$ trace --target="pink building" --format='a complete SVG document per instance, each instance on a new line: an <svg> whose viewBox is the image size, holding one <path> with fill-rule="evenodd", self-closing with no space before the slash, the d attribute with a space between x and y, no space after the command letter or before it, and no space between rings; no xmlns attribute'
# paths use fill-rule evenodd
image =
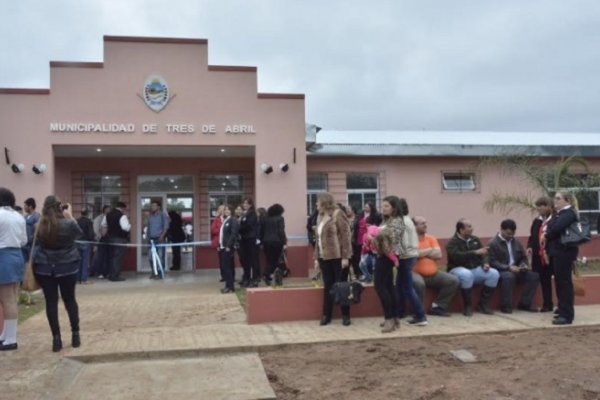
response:
<svg viewBox="0 0 600 400"><path fill-rule="evenodd" d="M475 165L480 156L506 151L526 151L553 159L560 155L583 154L599 169L598 135L556 135L551 144L547 135L423 132L316 132L316 126L305 126L304 94L257 93L257 68L209 65L207 40L106 36L104 40L104 62L50 62L50 89L0 89L0 127L8 165L0 171L1 184L14 191L19 203L31 195L40 203L47 194L54 193L73 204L76 213L86 207L96 216L104 204L125 201L133 227L132 242L143 243L143 222L151 199L160 199L166 208L180 211L194 241L210 241L210 225L219 203L239 204L244 196L253 196L258 207L279 203L284 206L292 269L305 275L312 257L306 239L306 215L313 206L316 193L327 189L343 204L379 201L392 193L407 198L413 215L426 215L432 233L443 239L452 235L455 221L462 216L472 219L478 236L492 237L504 215L487 213L481 205L496 190L528 189L494 171L476 172ZM184 252L184 269L217 267L215 251L206 243ZM123 269L148 271L144 249L130 250ZM526 236L532 216L526 212L510 215L517 220L520 236ZM596 204L585 211L594 222L600 209L596 190ZM262 172L269 165L274 172Z"/></svg>

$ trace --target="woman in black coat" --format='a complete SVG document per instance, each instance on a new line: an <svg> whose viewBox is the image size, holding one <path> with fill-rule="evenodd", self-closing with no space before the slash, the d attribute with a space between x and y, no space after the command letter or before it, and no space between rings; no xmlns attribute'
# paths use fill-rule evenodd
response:
<svg viewBox="0 0 600 400"><path fill-rule="evenodd" d="M168 211L170 221L169 226L167 233L167 237L170 242L176 244L183 243L185 240L185 234L183 228L183 223L181 215L175 210ZM171 270L181 270L181 246L176 245L171 247L172 253L172 263Z"/></svg>
<svg viewBox="0 0 600 400"><path fill-rule="evenodd" d="M551 220L553 207L551 198L541 197L536 200L535 204L538 215L533 221L531 226L529 238L527 244L527 253L531 258L532 270L539 274L543 300L543 306L539 312L551 312L553 309L552 286L552 278L553 272L548 260L546 250L540 244L540 240L546 232L548 224Z"/></svg>
<svg viewBox="0 0 600 400"><path fill-rule="evenodd" d="M72 335L72 347L79 347L80 343L78 306L75 295L75 287L77 280L80 261L80 255L75 241L82 235L82 231L72 214L71 204L64 204L55 196L49 196L45 199L43 209L37 232L37 241L39 249L34 257L34 271L36 278L42 289L46 300L46 313L53 337L52 351L57 352L62 349L62 344L58 313L59 290L69 318Z"/></svg>
<svg viewBox="0 0 600 400"><path fill-rule="evenodd" d="M252 198L245 198L242 205L244 212L240 219L239 236L240 234L239 251L240 261L243 268L243 277L240 286L245 287L257 287L260 279L259 250L259 245L257 244L258 218Z"/></svg>
<svg viewBox="0 0 600 400"><path fill-rule="evenodd" d="M264 281L268 286L271 282L271 276L275 270L279 265L279 260L287 244L287 239L285 231L285 224L283 216L284 209L280 204L276 203L269 207L267 211L267 216L263 219L261 230L262 236L261 241L263 245L266 257L267 264L264 275Z"/></svg>
<svg viewBox="0 0 600 400"><path fill-rule="evenodd" d="M579 219L577 207L577 200L572 194L558 191L554 197L554 203L555 213L549 222L544 238L546 251L550 258L550 265L553 269L555 277L555 281L558 298L558 312L553 322L554 325L564 325L571 324L574 318L574 295L572 279L572 268L573 264L577 258L578 252L577 246L566 246L561 243L561 234L564 233L566 228Z"/></svg>

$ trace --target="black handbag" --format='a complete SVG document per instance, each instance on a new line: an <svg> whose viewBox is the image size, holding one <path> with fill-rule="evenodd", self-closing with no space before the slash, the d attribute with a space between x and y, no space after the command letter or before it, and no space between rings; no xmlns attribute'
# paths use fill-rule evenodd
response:
<svg viewBox="0 0 600 400"><path fill-rule="evenodd" d="M561 235L560 240L561 244L568 246L577 246L589 242L591 239L590 229L589 224L585 222L581 222L577 220L570 225L565 230Z"/></svg>
<svg viewBox="0 0 600 400"><path fill-rule="evenodd" d="M347 306L359 303L361 299L361 295L364 289L364 288L360 282L352 281L354 282L347 281L343 282L337 282L333 285L330 293L333 297L334 302L342 306Z"/></svg>

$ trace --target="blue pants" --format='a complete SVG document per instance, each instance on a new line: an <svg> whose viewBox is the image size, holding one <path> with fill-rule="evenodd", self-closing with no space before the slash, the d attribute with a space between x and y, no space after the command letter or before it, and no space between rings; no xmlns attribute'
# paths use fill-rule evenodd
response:
<svg viewBox="0 0 600 400"><path fill-rule="evenodd" d="M157 246L156 248L158 256L162 265L163 269L163 271L166 271L166 247L162 246ZM159 240L159 238L150 238L150 243L155 245L155 246L159 244L164 243ZM151 268L152 274L154 274L153 261L152 254L150 251L149 256L149 260ZM160 267L159 267L157 263L156 267L157 269L157 274L158 272Z"/></svg>
<svg viewBox="0 0 600 400"><path fill-rule="evenodd" d="M459 279L461 289L469 289L475 284L483 284L488 287L494 288L497 286L500 276L498 271L494 268L490 268L486 273L481 266L472 269L468 269L464 267L456 267L450 270L449 273L455 276Z"/></svg>
<svg viewBox="0 0 600 400"><path fill-rule="evenodd" d="M88 280L91 252L91 244L87 243L83 244L79 243L77 244L81 260L80 259L79 276L79 281L84 282Z"/></svg>
<svg viewBox="0 0 600 400"><path fill-rule="evenodd" d="M425 314L422 304L414 288L412 274L412 267L416 264L417 258L410 258L406 259L400 259L399 262L398 273L396 277L396 300L397 304L396 308L398 317L401 317L405 315L405 299L408 298L413 310L415 317L418 319L424 318Z"/></svg>
<svg viewBox="0 0 600 400"><path fill-rule="evenodd" d="M376 260L377 259L375 255L368 253L361 257L361 259L359 263L359 267L365 279L369 281L373 281L373 273Z"/></svg>

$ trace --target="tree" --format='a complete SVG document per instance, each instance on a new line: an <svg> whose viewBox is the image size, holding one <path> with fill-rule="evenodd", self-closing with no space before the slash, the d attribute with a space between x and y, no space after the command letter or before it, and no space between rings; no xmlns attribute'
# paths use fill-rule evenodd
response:
<svg viewBox="0 0 600 400"><path fill-rule="evenodd" d="M515 193L507 193L495 192L484 202L484 207L489 213L494 211L509 212L519 209L524 209L532 211L535 209L534 200L541 195L552 197L557 190L564 189L575 190L576 197L584 201L591 195L597 199L598 192L591 192L588 188L600 186L600 175L596 172L591 171L586 160L578 156L562 157L553 163L549 163L539 158L525 155L503 155L482 158L479 163L479 170L495 168L505 175L520 177L529 189L525 192Z"/></svg>

